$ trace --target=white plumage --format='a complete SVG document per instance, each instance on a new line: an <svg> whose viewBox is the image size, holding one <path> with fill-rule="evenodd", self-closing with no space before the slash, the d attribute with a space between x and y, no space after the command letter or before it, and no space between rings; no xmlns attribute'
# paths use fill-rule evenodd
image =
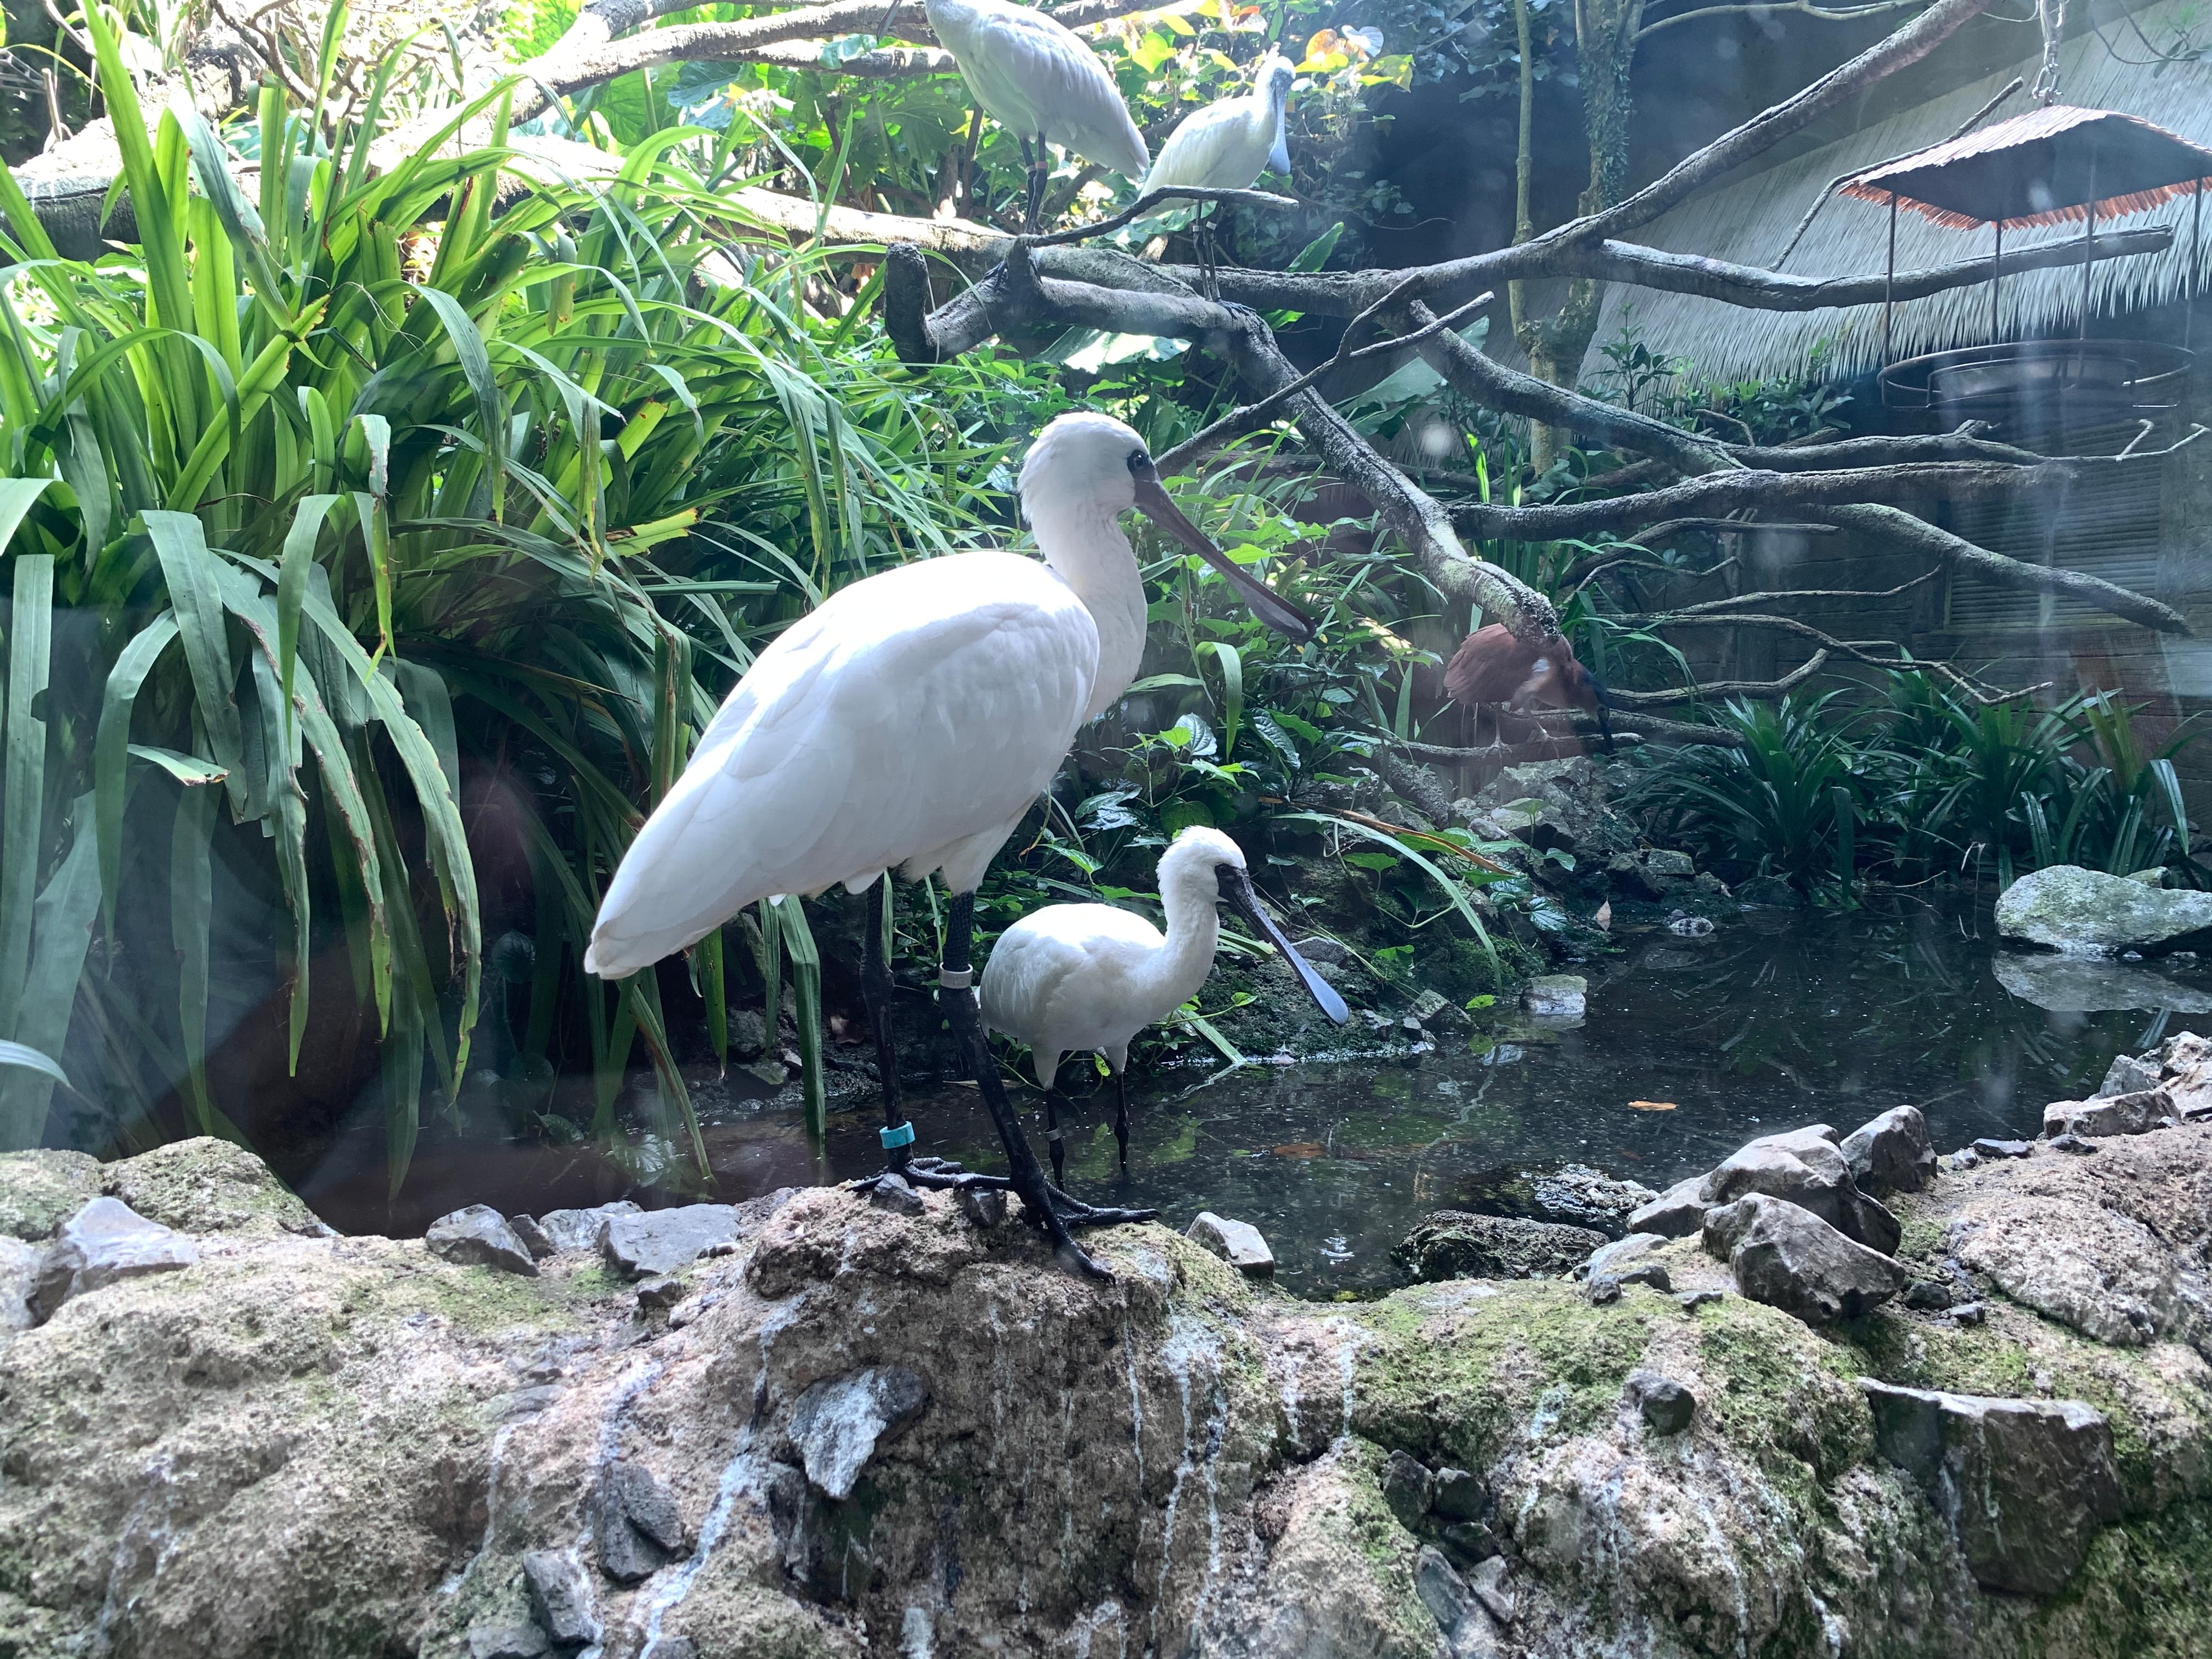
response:
<svg viewBox="0 0 2212 1659"><path fill-rule="evenodd" d="M925 0L931 27L954 58L979 107L1024 141L1049 141L1135 181L1146 172L1148 149L1107 69L1091 48L1065 26L1036 10L1001 0Z"/></svg>
<svg viewBox="0 0 2212 1659"><path fill-rule="evenodd" d="M1218 940L1218 898L1236 902L1283 956L1326 1013L1340 1024L1348 1015L1340 997L1304 962L1261 906L1249 880L1245 856L1232 839L1212 827L1192 826L1181 832L1159 860L1157 881L1167 925L1165 935L1140 916L1110 906L1090 903L1052 905L1024 917L1000 935L982 976L981 994L983 1024L1029 1046L1037 1080L1049 1094L1066 1055L1090 1050L1104 1055L1119 1086L1133 1036L1170 1016L1200 989L1211 971ZM1127 1159L1126 1106L1117 1111L1115 1131ZM1060 1161L1056 1119L1053 1125L1055 1168Z"/></svg>
<svg viewBox="0 0 2212 1659"><path fill-rule="evenodd" d="M1226 189L1248 189L1267 169L1286 174L1290 170L1285 123L1286 100L1296 74L1288 59L1272 52L1261 64L1250 93L1216 101L1188 114L1169 135L1143 184L1147 192L1170 185Z"/></svg>

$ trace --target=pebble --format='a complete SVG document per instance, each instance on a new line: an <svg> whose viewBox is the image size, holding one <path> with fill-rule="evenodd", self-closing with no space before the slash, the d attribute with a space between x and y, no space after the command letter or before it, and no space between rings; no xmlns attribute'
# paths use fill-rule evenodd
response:
<svg viewBox="0 0 2212 1659"><path fill-rule="evenodd" d="M535 1260L545 1260L558 1253L558 1248L544 1229L531 1215L520 1214L507 1217L507 1224Z"/></svg>
<svg viewBox="0 0 2212 1659"><path fill-rule="evenodd" d="M2021 1140L1985 1137L1976 1139L1972 1145L1972 1150L1981 1158L1989 1159L2022 1158L2030 1156L2032 1143Z"/></svg>
<svg viewBox="0 0 2212 1659"><path fill-rule="evenodd" d="M1956 1306L1949 1310L1949 1316L1958 1324L1963 1326L1979 1326L1986 1322L1986 1308L1978 1301Z"/></svg>
<svg viewBox="0 0 2212 1659"><path fill-rule="evenodd" d="M638 1307L643 1312L665 1311L681 1301L689 1289L684 1279L672 1276L655 1276L639 1282L635 1290Z"/></svg>
<svg viewBox="0 0 2212 1659"><path fill-rule="evenodd" d="M731 1205L696 1204L654 1212L610 1215L600 1239L600 1249L608 1264L626 1277L633 1279L671 1274L688 1266L711 1243L738 1238L740 1231L739 1209Z"/></svg>
<svg viewBox="0 0 2212 1659"><path fill-rule="evenodd" d="M1209 1251L1224 1259L1249 1277L1271 1277L1277 1263L1263 1235L1250 1224L1202 1211L1192 1222L1185 1235Z"/></svg>
<svg viewBox="0 0 2212 1659"><path fill-rule="evenodd" d="M1677 1380L1648 1370L1632 1372L1626 1382L1626 1395L1651 1429L1660 1436L1672 1436L1689 1428L1699 1403L1692 1389Z"/></svg>
<svg viewBox="0 0 2212 1659"><path fill-rule="evenodd" d="M2099 1148L2096 1143L2077 1134L2068 1133L2053 1137L2048 1143L2051 1150L2076 1155L2089 1155L2098 1152Z"/></svg>
<svg viewBox="0 0 2212 1659"><path fill-rule="evenodd" d="M185 1235L141 1216L118 1199L103 1195L88 1200L58 1231L55 1243L40 1261L25 1303L33 1322L44 1322L66 1299L126 1279L185 1269L198 1261L198 1247Z"/></svg>
<svg viewBox="0 0 2212 1659"><path fill-rule="evenodd" d="M563 1552L542 1550L525 1553L522 1564L532 1612L554 1649L572 1650L598 1642L604 1630L597 1614L591 1585L580 1562Z"/></svg>
<svg viewBox="0 0 2212 1659"><path fill-rule="evenodd" d="M1921 1311L1940 1311L1952 1307L1954 1297L1950 1287L1940 1280L1918 1280L1909 1285L1902 1299L1907 1308Z"/></svg>
<svg viewBox="0 0 2212 1659"><path fill-rule="evenodd" d="M424 1237L429 1253L459 1265L480 1265L524 1276L537 1276L536 1256L499 1212L487 1205L474 1205L450 1212L432 1223Z"/></svg>
<svg viewBox="0 0 2212 1659"><path fill-rule="evenodd" d="M995 1229L1004 1224L1007 1218L1008 1204L1006 1192L1001 1188L963 1188L956 1189L955 1203L961 1213L975 1226L987 1230Z"/></svg>
<svg viewBox="0 0 2212 1659"><path fill-rule="evenodd" d="M924 1212L925 1205L921 1194L897 1173L887 1170L878 1176L870 1194L870 1202L873 1206L896 1214L916 1218Z"/></svg>
<svg viewBox="0 0 2212 1659"><path fill-rule="evenodd" d="M1686 1314L1693 1314L1701 1308L1723 1302L1726 1297L1726 1291L1712 1289L1705 1289L1676 1294L1675 1298Z"/></svg>

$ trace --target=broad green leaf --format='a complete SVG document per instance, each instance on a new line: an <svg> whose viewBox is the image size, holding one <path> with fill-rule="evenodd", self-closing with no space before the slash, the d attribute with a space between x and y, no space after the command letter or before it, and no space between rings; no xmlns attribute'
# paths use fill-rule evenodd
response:
<svg viewBox="0 0 2212 1659"><path fill-rule="evenodd" d="M40 868L47 729L40 708L50 675L54 561L50 555L21 554L14 560L11 610L9 619L7 692L4 731L5 800L0 802L0 1033L14 1034L30 962L33 905Z"/></svg>
<svg viewBox="0 0 2212 1659"><path fill-rule="evenodd" d="M310 495L300 501L283 547L277 589L277 611L280 684L283 700L284 727L289 737L291 727L293 695L301 612L305 600L316 541L325 519L339 498L333 494Z"/></svg>
<svg viewBox="0 0 2212 1659"><path fill-rule="evenodd" d="M213 924L211 844L217 823L215 793L208 789L187 788L180 792L172 830L169 879L172 944L178 964L179 1027L189 1092L200 1134L215 1134L215 1113L205 1067L210 942Z"/></svg>
<svg viewBox="0 0 2212 1659"><path fill-rule="evenodd" d="M70 819L77 828L70 850L40 895L34 908L32 970L17 1015L14 1037L38 1052L58 1054L64 1051L90 941L91 925L98 906L99 885L93 836L88 833L93 802L88 793L74 802ZM0 1108L0 1124L10 1121L29 1137L13 1145L37 1145L43 1137L52 1086L40 1079L17 1078L0 1088L7 1105ZM0 1139L11 1133L0 1128Z"/></svg>
<svg viewBox="0 0 2212 1659"><path fill-rule="evenodd" d="M149 512L143 516L161 565L194 690L197 709L218 765L225 770L234 809L243 811L246 797L240 775L241 726L234 690L234 675L223 617L220 565L208 547L200 520L186 513Z"/></svg>

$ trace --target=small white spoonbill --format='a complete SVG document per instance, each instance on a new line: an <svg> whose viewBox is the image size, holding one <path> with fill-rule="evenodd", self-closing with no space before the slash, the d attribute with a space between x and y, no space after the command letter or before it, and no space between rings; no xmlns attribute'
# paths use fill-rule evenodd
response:
<svg viewBox="0 0 2212 1659"><path fill-rule="evenodd" d="M878 1043L890 1166L926 1184L1012 1186L1036 1224L1085 1272L1104 1273L1071 1241L1066 1223L1130 1219L1133 1212L1094 1211L1050 1191L1005 1097L969 988L974 892L992 859L1055 775L1079 727L1118 700L1136 677L1146 631L1146 590L1118 515L1135 507L1222 572L1265 623L1301 641L1312 635L1312 621L1221 553L1171 502L1137 433L1104 415L1079 411L1056 418L1032 444L1018 485L1043 562L989 550L917 561L843 587L763 650L699 740L685 769L634 839L604 896L585 961L588 971L617 980L691 945L763 897L872 888L863 985ZM881 952L882 880L895 868L912 881L941 871L951 896L940 975L943 1012L968 1052L1010 1161L1010 1179L948 1173L908 1163L913 1128L901 1120L888 1009L893 982Z"/></svg>
<svg viewBox="0 0 2212 1659"><path fill-rule="evenodd" d="M1182 831L1159 860L1157 881L1168 927L1164 936L1142 916L1103 903L1059 904L1028 915L1000 935L984 971L980 994L984 1025L1026 1044L1047 1102L1048 1144L1057 1180L1064 1160L1054 1085L1059 1067L1070 1052L1095 1051L1105 1056L1116 1084L1115 1133L1124 1169L1128 1159L1125 1071L1130 1042L1137 1032L1172 1015L1200 988L1211 972L1218 938L1218 897L1234 903L1280 954L1328 1018L1341 1024L1348 1017L1343 1000L1295 950L1257 898L1242 849L1219 830L1194 825Z"/></svg>
<svg viewBox="0 0 2212 1659"><path fill-rule="evenodd" d="M1095 52L1066 27L1036 10L1004 0L924 0L930 27L952 56L978 106L1018 137L1030 176L1024 232L1034 233L1051 163L1046 144L1054 143L1134 182L1146 172L1149 152L1110 74Z"/></svg>
<svg viewBox="0 0 2212 1659"><path fill-rule="evenodd" d="M1243 189L1251 186L1266 169L1286 174L1291 171L1285 131L1285 104L1297 72L1286 58L1273 52L1261 63L1250 93L1217 100L1184 117L1164 143L1143 184L1146 192L1168 186Z"/></svg>

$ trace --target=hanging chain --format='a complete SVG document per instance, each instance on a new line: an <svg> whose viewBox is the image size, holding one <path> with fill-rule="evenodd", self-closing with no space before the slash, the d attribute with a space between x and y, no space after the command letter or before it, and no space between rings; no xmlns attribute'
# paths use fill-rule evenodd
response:
<svg viewBox="0 0 2212 1659"><path fill-rule="evenodd" d="M2065 0L2038 0L2038 16L2041 33L2043 51L2040 70L2031 95L2040 104L2048 106L2057 100L2059 87L2059 46L2064 26Z"/></svg>

